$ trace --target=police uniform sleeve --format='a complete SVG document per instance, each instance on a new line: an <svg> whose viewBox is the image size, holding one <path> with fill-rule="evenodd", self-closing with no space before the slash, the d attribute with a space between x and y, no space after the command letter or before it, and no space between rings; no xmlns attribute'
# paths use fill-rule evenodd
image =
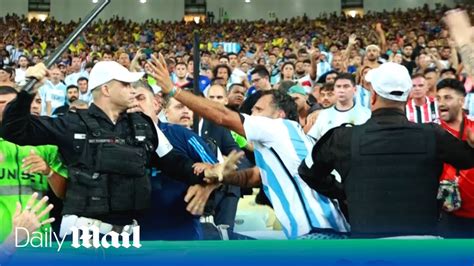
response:
<svg viewBox="0 0 474 266"><path fill-rule="evenodd" d="M60 146L68 135L67 132L67 124L66 117L53 118L47 117L37 117L30 114L30 108L33 96L22 90L17 96L17 98L8 104L4 112L0 132L3 137L8 140L17 144L24 145L40 145L51 144Z"/></svg>
<svg viewBox="0 0 474 266"><path fill-rule="evenodd" d="M433 127L434 127L436 139L437 146L437 150L438 158L442 161L451 165L459 169L468 169L474 167L474 148L471 148L466 141L462 141L452 135L447 131L442 128L436 124L428 124Z"/></svg>
<svg viewBox="0 0 474 266"><path fill-rule="evenodd" d="M156 149L156 153L157 155L154 166L160 170L166 175L177 180L185 183L189 185L199 184L203 182L203 174L199 175L195 175L193 167L192 167L195 162L188 157L179 152L175 149L173 147L165 135L159 128L156 124L155 126L156 131L158 138L158 145Z"/></svg>
<svg viewBox="0 0 474 266"><path fill-rule="evenodd" d="M335 169L334 160L337 155L333 153L333 149L332 146L335 140L334 131L337 129L333 129L329 131L317 142L312 151L302 162L298 169L300 177L312 188L318 192L330 198L345 200L345 195L343 185L336 180L335 176L330 174Z"/></svg>
<svg viewBox="0 0 474 266"><path fill-rule="evenodd" d="M180 181L189 185L193 185L203 183L204 174L196 175L194 174L194 170L192 166L195 162L188 157L173 149L164 156L157 159L155 167L162 171L166 175L176 180Z"/></svg>

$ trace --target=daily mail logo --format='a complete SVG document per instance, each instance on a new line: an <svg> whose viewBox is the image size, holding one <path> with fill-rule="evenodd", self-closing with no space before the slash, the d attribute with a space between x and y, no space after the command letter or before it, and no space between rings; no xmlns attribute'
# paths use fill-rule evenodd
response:
<svg viewBox="0 0 474 266"><path fill-rule="evenodd" d="M70 246L77 249L82 247L87 248L104 248L106 249L111 247L116 248L141 248L142 246L140 240L140 226L134 226L130 232L125 232L119 233L112 231L106 234L101 235L98 226L86 226L76 227L74 226L70 228L72 241ZM53 241L56 242L58 247L57 252L60 252L65 242L66 237L61 238L53 231L49 229L44 232L34 232L30 235L27 229L22 227L17 227L15 230L15 243L16 247L25 247L29 246L35 248L42 248L53 247ZM26 234L26 238L24 242L18 240L18 234Z"/></svg>

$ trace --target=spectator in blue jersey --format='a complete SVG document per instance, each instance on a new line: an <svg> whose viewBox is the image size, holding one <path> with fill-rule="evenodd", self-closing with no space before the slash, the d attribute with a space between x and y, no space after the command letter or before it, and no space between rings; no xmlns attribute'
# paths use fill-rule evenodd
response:
<svg viewBox="0 0 474 266"><path fill-rule="evenodd" d="M152 206L148 213L140 222L142 233L142 238L146 239L161 240L197 240L202 239L202 230L199 217L203 212L207 199L212 192L217 187L214 185L201 185L189 186L181 182L172 179L160 173L154 172L152 179ZM191 131L180 125L174 125L160 122L159 126L163 133L169 140L175 150L197 162L202 162L212 164L217 162L216 158L201 138ZM155 123L158 123L158 117L159 105L155 99L151 87L141 81L132 85L137 89L136 97L137 103L137 110L143 112L152 118Z"/></svg>
<svg viewBox="0 0 474 266"><path fill-rule="evenodd" d="M256 187L263 183L263 189L273 205L275 213L283 228L284 233L289 239L304 238L344 238L349 229L348 225L337 204L313 190L301 179L298 173L298 167L301 162L309 153L312 147L312 143L306 136L301 127L296 121L298 116L295 103L288 94L277 91L262 91L262 95L253 107L252 116L237 113L222 105L197 96L173 86L164 59L160 54L160 59L153 58L152 68L155 72L151 73L158 82L164 93L168 94L205 118L230 129L253 142L257 166L243 171L235 172L225 175L224 183L236 185L243 187Z"/></svg>

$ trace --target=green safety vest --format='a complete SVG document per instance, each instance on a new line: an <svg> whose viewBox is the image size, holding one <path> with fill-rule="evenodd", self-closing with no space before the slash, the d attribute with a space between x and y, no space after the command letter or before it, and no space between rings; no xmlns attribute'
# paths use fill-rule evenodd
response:
<svg viewBox="0 0 474 266"><path fill-rule="evenodd" d="M67 168L60 160L57 147L52 145L36 146L20 146L0 138L0 243L3 242L12 230L12 226L11 222L16 209L16 202L20 202L23 208L34 192L39 192L39 200L48 190L48 185L47 176L37 173L24 173L24 169L22 169L22 160L30 155L30 151L33 149L37 155L43 158L53 171L67 178ZM47 228L47 227L41 229L43 230Z"/></svg>

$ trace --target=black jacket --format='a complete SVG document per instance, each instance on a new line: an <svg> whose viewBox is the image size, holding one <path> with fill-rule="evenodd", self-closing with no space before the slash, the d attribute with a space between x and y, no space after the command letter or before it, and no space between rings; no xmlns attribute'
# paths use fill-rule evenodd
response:
<svg viewBox="0 0 474 266"><path fill-rule="evenodd" d="M308 185L319 192L332 198L345 199L343 183L350 170L351 158L352 127L338 127L327 132L316 144L312 152L313 164L309 169L304 160L298 169L301 176ZM474 167L474 149L470 147L467 143L461 141L436 124L432 123L428 124L419 124L423 127L429 127L435 132L436 140L436 150L439 164L444 162L452 165L460 169L468 169ZM370 119L385 124L400 124L413 123L408 121L404 112L394 109L380 109L373 112ZM332 170L336 170L341 176L342 184L336 181L334 176L330 175ZM440 175L442 169L441 165L432 165L440 170Z"/></svg>

